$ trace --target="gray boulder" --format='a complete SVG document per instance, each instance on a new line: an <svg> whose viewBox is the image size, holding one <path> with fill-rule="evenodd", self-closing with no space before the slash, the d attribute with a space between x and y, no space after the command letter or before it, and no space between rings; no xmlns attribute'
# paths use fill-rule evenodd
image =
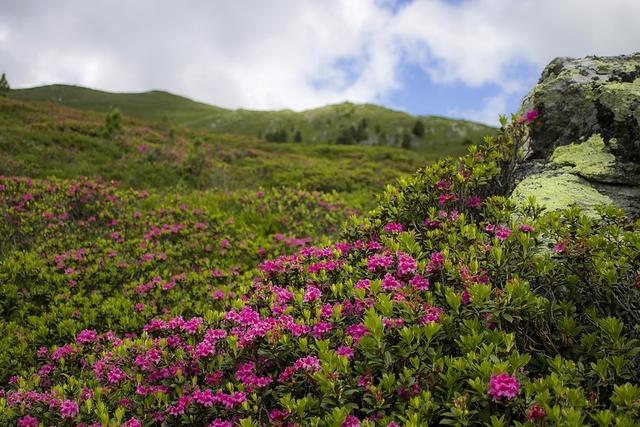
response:
<svg viewBox="0 0 640 427"><path fill-rule="evenodd" d="M613 57L557 58L546 67L539 81L522 102L520 114L537 108L539 115L530 126L527 156L517 170L518 181L511 196L518 202L531 195L550 209L562 208L575 203L592 212L595 205L612 203L622 208L632 217L640 217L640 53Z"/></svg>

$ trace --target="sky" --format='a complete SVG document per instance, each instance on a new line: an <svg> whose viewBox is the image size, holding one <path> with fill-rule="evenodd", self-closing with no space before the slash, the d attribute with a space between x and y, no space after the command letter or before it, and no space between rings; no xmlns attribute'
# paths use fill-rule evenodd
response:
<svg viewBox="0 0 640 427"><path fill-rule="evenodd" d="M640 51L640 0L185 0L0 0L0 72L5 72L12 87L28 87L56 83L73 84L111 91L134 92L160 89L226 108L301 110L344 101L376 103L415 114L463 118L496 125L499 114L515 112L521 99L538 79L545 65L557 56L615 55Z"/></svg>

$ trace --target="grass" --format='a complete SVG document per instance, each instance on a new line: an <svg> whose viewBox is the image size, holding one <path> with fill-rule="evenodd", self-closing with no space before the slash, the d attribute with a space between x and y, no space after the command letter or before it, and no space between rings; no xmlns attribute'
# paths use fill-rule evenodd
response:
<svg viewBox="0 0 640 427"><path fill-rule="evenodd" d="M104 135L105 114L68 108L55 103L29 102L0 98L0 175L18 175L36 178L76 178L80 176L99 176L105 180L117 180L125 187L167 189L177 187L187 189L214 189L223 191L283 187L299 187L307 190L339 193L355 207L371 207L375 196L385 185L439 157L394 148L351 145L272 143L247 135L218 134L207 131L168 127L160 123L151 123L125 117L121 130L110 138Z"/></svg>

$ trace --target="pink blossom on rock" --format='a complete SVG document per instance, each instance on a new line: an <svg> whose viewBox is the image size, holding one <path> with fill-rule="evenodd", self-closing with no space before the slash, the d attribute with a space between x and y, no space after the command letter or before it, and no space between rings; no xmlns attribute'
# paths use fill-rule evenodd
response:
<svg viewBox="0 0 640 427"><path fill-rule="evenodd" d="M531 110L526 112L525 115L524 119L527 124L529 124L533 122L539 115L539 111L535 108Z"/></svg>

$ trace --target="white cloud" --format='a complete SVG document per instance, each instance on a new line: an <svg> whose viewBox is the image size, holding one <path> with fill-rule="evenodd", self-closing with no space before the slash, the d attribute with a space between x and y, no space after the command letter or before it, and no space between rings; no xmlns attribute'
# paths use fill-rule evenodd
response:
<svg viewBox="0 0 640 427"><path fill-rule="evenodd" d="M4 5L0 23L0 61L13 87L62 82L120 91L164 89L225 107L266 109L283 108L304 109L347 99L358 102L375 102L391 91L402 88L398 69L405 63L419 64L434 82L472 86L497 85L498 93L486 99L484 108L474 110L463 104L450 113L491 123L510 98L523 91L521 77L512 71L516 63L531 64L539 69L556 56L628 53L640 48L640 29L636 19L640 14L640 2L633 0L520 0L471 0L453 3L434 0L417 0L393 12L391 0L260 0L172 2L168 0L106 1L69 0L57 2L27 0ZM338 65L345 61L355 65L348 71Z"/></svg>

